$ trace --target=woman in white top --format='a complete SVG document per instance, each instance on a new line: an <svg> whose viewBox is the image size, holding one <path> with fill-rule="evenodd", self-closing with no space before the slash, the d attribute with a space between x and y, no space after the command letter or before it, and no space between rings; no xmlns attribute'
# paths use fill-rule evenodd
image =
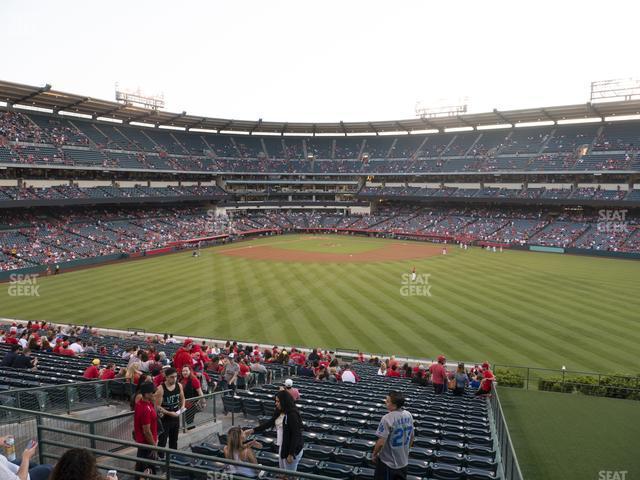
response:
<svg viewBox="0 0 640 480"><path fill-rule="evenodd" d="M377 375L382 376L386 376L387 365L386 365L385 361L382 361L380 364L379 371L378 369Z"/></svg>

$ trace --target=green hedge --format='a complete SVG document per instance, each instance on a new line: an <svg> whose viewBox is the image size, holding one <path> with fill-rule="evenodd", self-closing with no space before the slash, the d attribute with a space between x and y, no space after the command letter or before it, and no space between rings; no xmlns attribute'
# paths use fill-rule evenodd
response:
<svg viewBox="0 0 640 480"><path fill-rule="evenodd" d="M524 376L520 373L509 370L502 370L498 369L495 373L496 378L498 385L503 386L511 387L524 388L525 382Z"/></svg>
<svg viewBox="0 0 640 480"><path fill-rule="evenodd" d="M572 376L563 380L561 376L542 378L538 379L538 390L567 393L578 393L587 395L636 400L640 400L640 391L637 390L640 383L640 376L635 377L612 375L606 375L599 378L594 376Z"/></svg>

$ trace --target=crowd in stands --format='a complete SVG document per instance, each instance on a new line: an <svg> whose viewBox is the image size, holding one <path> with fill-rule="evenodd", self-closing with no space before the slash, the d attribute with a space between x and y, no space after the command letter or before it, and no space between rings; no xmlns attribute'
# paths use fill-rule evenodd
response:
<svg viewBox="0 0 640 480"><path fill-rule="evenodd" d="M422 187L405 185L406 186L365 186L357 194L363 197L382 197L386 198L405 197L421 198L426 197L439 197L490 198L525 198L532 199L541 198L555 200L561 200L566 198L585 200L637 201L637 190L608 189L604 189L600 186L595 187L565 188L534 187L512 188L487 187L483 188L462 188L450 186L444 186L437 188Z"/></svg>
<svg viewBox="0 0 640 480"><path fill-rule="evenodd" d="M507 246L513 244L523 245L527 243L548 246L571 247L623 252L637 252L638 218L627 214L623 222L602 222L597 213L587 214L566 213L558 216L551 211L485 208L405 207L384 207L370 215L347 215L321 211L291 211L259 212L231 217L215 216L197 207L141 209L84 209L57 214L48 213L6 216L0 227L0 272L44 264L52 266L69 261L100 256L130 254L165 247L173 242L216 236L235 236L254 231L282 232L292 230L323 229L347 231L367 231L373 234L415 235L468 243L479 241L498 243Z"/></svg>
<svg viewBox="0 0 640 480"><path fill-rule="evenodd" d="M287 138L275 142L267 138L268 150L264 150L262 142L253 138L174 132L170 133L121 125L108 125L80 120L71 120L39 114L0 111L0 162L9 163L88 165L137 169L154 169L188 171L312 173L409 173L520 170L603 170L640 168L640 159L637 154L640 138L638 122L606 126L603 133L596 138L593 126L557 126L553 135L548 127L525 129L518 129L512 134L505 132L462 133L455 135L448 133L429 136L394 137L353 139L349 137L324 138L316 137ZM592 147L594 154L585 156L577 147Z"/></svg>

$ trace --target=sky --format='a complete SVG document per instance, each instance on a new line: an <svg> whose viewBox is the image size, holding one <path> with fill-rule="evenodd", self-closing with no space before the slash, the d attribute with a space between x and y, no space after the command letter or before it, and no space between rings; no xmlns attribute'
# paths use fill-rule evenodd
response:
<svg viewBox="0 0 640 480"><path fill-rule="evenodd" d="M467 96L469 112L572 104L589 101L590 81L617 78L640 77L637 25L640 3L627 0L590 1L512 1L315 0L246 0L174 1L0 0L0 43L4 46L0 66L0 79L34 85L51 84L54 89L114 101L115 84L150 94L163 93L168 111L223 118L278 121L364 121L414 118L416 102L429 106L460 103Z"/></svg>

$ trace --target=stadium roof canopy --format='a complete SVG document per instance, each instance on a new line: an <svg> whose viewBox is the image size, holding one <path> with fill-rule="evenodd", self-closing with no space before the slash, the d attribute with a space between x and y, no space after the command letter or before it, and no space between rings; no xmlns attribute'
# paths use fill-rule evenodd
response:
<svg viewBox="0 0 640 480"><path fill-rule="evenodd" d="M474 128L486 126L583 119L587 118L635 115L640 115L640 100L588 103L573 105L502 111L495 109L491 112L431 118L414 118L402 120L322 123L294 122L283 122L225 119L190 115L185 112L177 113L155 110L53 90L49 84L42 87L14 83L0 80L0 100L12 105L23 105L52 110L55 114L61 111L119 120L125 123L138 122L151 124L157 127L162 126L244 133L317 134L378 134L386 132L407 132L470 127Z"/></svg>

